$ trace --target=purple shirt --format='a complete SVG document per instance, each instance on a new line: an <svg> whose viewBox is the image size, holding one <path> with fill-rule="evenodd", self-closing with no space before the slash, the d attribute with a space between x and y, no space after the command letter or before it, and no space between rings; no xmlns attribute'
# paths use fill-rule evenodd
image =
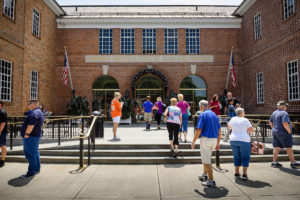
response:
<svg viewBox="0 0 300 200"><path fill-rule="evenodd" d="M188 103L185 101L180 101L177 103L177 107L179 107L181 109L182 113L182 114L186 114L187 112L187 108L189 108L190 107Z"/></svg>
<svg viewBox="0 0 300 200"><path fill-rule="evenodd" d="M162 109L163 105L162 107L162 102L156 102L155 105L159 108L157 113L160 114L162 114L163 109L162 111L163 107Z"/></svg>

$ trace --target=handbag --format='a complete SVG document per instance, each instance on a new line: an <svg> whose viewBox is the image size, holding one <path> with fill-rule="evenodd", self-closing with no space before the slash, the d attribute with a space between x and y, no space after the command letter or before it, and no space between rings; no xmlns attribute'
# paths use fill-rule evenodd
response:
<svg viewBox="0 0 300 200"><path fill-rule="evenodd" d="M187 115L190 116L191 116L191 114L188 108L187 109Z"/></svg>
<svg viewBox="0 0 300 200"><path fill-rule="evenodd" d="M164 116L163 121L165 123L167 123L167 120L169 116L169 109L167 115L168 116ZM165 108L168 109L168 108L169 107Z"/></svg>
<svg viewBox="0 0 300 200"><path fill-rule="evenodd" d="M265 147L264 143L258 141L257 131L257 127L260 122L256 123L258 124L254 124L252 125L256 128L255 133L256 141L254 141L251 137L251 153L255 154L260 155L264 154L264 147Z"/></svg>

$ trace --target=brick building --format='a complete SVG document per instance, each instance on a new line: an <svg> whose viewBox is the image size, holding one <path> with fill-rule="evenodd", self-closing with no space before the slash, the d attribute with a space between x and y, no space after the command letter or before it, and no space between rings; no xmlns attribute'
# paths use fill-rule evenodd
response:
<svg viewBox="0 0 300 200"><path fill-rule="evenodd" d="M71 89L63 86L61 80L65 49L66 45L74 88L77 96L87 96L91 109L99 109L106 113L114 91L120 91L122 95L129 95L141 103L148 94L154 98L158 96L168 97L181 92L193 107L193 111L197 110L197 102L201 99L210 99L216 93L222 95L225 88L231 49L233 47L235 65L237 72L237 88L232 88L230 83L228 89L241 100L248 113L270 113L274 108L275 102L282 98L291 104L290 112L300 112L300 98L298 65L300 44L299 19L300 1L273 0L245 0L239 7L227 6L72 6L59 7L54 0L25 1L1 0L0 58L3 66L11 66L12 70L9 81L10 85L4 83L2 78L1 99L7 101L6 107L10 115L21 115L26 109L29 98L36 98L55 114L65 114L66 106L71 97ZM7 13L4 8L7 2L14 3L14 17L10 19L11 12ZM10 93L9 100L6 95L8 88Z"/></svg>

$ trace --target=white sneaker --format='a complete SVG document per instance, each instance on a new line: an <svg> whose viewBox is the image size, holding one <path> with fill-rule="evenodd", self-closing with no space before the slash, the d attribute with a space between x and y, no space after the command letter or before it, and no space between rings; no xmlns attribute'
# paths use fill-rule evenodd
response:
<svg viewBox="0 0 300 200"><path fill-rule="evenodd" d="M115 141L120 141L120 138L116 136L114 136L113 139Z"/></svg>
<svg viewBox="0 0 300 200"><path fill-rule="evenodd" d="M216 185L215 181L211 180L207 180L206 182L202 182L202 185L208 187L214 187L212 188L216 187Z"/></svg>

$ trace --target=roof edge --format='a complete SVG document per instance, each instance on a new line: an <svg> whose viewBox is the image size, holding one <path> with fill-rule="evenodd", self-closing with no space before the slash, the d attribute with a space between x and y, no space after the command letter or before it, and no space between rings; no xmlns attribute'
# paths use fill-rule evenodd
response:
<svg viewBox="0 0 300 200"><path fill-rule="evenodd" d="M58 16L66 15L65 11L62 8L56 1L57 0L43 0L43 1L56 15L56 16L60 17Z"/></svg>
<svg viewBox="0 0 300 200"><path fill-rule="evenodd" d="M244 0L240 5L234 12L233 15L239 16L243 16L247 11L256 1L257 0Z"/></svg>

